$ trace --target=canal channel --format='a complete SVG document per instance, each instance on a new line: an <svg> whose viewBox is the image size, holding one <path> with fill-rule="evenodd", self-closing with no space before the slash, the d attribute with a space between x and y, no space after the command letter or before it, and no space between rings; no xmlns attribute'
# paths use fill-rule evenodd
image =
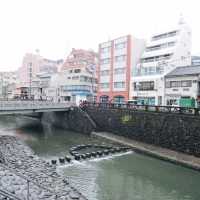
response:
<svg viewBox="0 0 200 200"><path fill-rule="evenodd" d="M133 152L127 152L104 158L99 158L89 161L77 161L73 164L67 165L58 165L58 171L83 193L90 200L172 200L200 200L200 192L199 188L200 182L200 173L189 169L156 159ZM76 133L47 126L30 126L22 128L19 119L4 116L0 118L0 135L14 135L18 137L33 149L35 153L47 161L68 155L70 147L81 144L111 144L109 141L84 135L80 133Z"/></svg>

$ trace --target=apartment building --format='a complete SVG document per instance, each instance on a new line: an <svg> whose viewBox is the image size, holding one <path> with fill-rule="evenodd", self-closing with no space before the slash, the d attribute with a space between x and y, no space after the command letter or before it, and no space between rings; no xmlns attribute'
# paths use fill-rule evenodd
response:
<svg viewBox="0 0 200 200"><path fill-rule="evenodd" d="M121 103L127 101L129 98L131 72L138 62L142 52L143 52L145 45L145 41L143 40L137 39L130 35L126 35L128 36L123 36L113 40L99 44L99 61L97 73L98 81L98 91L97 100L100 102L112 102Z"/></svg>
<svg viewBox="0 0 200 200"><path fill-rule="evenodd" d="M48 96L55 101L72 101L78 105L81 101L85 100L89 101L93 101L96 99L97 87L96 69L97 61L97 54L90 50L76 49L72 49L71 53L67 57L62 67L60 72L52 77L51 82L49 89Z"/></svg>
<svg viewBox="0 0 200 200"><path fill-rule="evenodd" d="M16 84L16 76L17 76L15 71L11 71L9 72L0 72L0 98L6 99L10 99L14 97L15 90Z"/></svg>
<svg viewBox="0 0 200 200"><path fill-rule="evenodd" d="M35 99L40 99L43 94L43 90L41 82L39 79L42 77L42 79L46 76L53 75L51 74L57 73L58 69L61 64L63 64L63 60L62 59L58 60L53 60L42 57L41 55L37 53L34 54L30 53L25 54L25 55L23 59L22 66L18 69L17 88L16 96L19 96L23 98L29 98L30 93L31 91L31 97Z"/></svg>
<svg viewBox="0 0 200 200"><path fill-rule="evenodd" d="M131 82L130 93L131 98L137 100L139 104L164 105L166 102L164 98L164 76L179 66L186 66L191 65L191 31L188 25L181 18L177 26L173 28L163 32L158 33L152 36L148 42L145 50L140 60L140 62L134 70Z"/></svg>

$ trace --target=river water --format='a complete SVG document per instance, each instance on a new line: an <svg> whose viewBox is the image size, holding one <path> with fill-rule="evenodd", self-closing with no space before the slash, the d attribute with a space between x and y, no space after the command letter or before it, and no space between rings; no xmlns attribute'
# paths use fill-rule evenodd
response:
<svg viewBox="0 0 200 200"><path fill-rule="evenodd" d="M73 165L64 165L58 167L58 171L68 178L72 185L76 186L89 200L200 200L200 173L186 168L132 152L131 152L108 157L105 159L96 159L92 161L75 162ZM30 127L22 128L19 119L12 117L0 117L0 135L15 135L24 141L41 157L47 160L67 155L69 148L75 145L82 144L93 143L97 144L108 143L107 141L64 130L62 130L50 127Z"/></svg>

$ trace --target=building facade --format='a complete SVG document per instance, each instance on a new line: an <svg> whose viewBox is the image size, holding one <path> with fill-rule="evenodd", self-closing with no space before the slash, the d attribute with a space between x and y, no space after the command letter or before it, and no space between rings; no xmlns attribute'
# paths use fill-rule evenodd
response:
<svg viewBox="0 0 200 200"><path fill-rule="evenodd" d="M166 75L165 78L165 100L166 105L186 106L193 107L199 107L200 99L200 65L198 66L192 65L194 66L190 66L178 67L174 70Z"/></svg>
<svg viewBox="0 0 200 200"><path fill-rule="evenodd" d="M97 87L96 69L97 61L97 55L95 52L81 49L72 49L71 53L66 59L60 72L52 77L50 86L48 92L48 96L55 101L72 101L78 105L81 101L85 100L89 101L93 101L96 99Z"/></svg>
<svg viewBox="0 0 200 200"><path fill-rule="evenodd" d="M57 73L58 69L58 68L63 62L63 60L53 60L47 59L38 54L27 53L24 57L23 60L22 65L19 69L18 72L17 85L17 89L16 96L17 96L23 99L31 98L35 99L39 99L43 98L40 96L44 96L43 91L44 91L42 87L43 87L41 83L45 76L49 77L51 75Z"/></svg>
<svg viewBox="0 0 200 200"><path fill-rule="evenodd" d="M0 72L0 98L3 99L10 99L14 98L16 83L16 76L17 78L16 72Z"/></svg>
<svg viewBox="0 0 200 200"><path fill-rule="evenodd" d="M97 73L98 81L98 95L97 97L99 102L114 102L121 103L126 101L129 99L130 81L132 68L135 67L144 49L145 44L144 40L137 39L130 35L128 35L110 41L99 44L99 61Z"/></svg>
<svg viewBox="0 0 200 200"><path fill-rule="evenodd" d="M179 23L175 28L153 35L148 42L145 50L141 58L140 62L134 70L131 82L130 93L131 98L137 100L139 104L164 105L165 105L164 88L164 76L168 73L173 70L178 66L184 66L191 65L191 31L187 24L181 19Z"/></svg>

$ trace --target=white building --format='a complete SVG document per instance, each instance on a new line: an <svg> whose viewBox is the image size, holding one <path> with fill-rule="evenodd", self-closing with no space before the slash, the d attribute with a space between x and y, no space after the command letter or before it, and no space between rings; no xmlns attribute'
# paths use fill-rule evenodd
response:
<svg viewBox="0 0 200 200"><path fill-rule="evenodd" d="M190 106L195 102L195 106L199 105L200 99L200 66L197 66L193 65L195 66L190 66L178 67L174 70L166 75L165 78L165 100L166 105L172 105L183 106L185 105L180 105L180 100L184 99L186 103L188 103L184 106ZM191 105L186 105L189 103L191 103Z"/></svg>
<svg viewBox="0 0 200 200"><path fill-rule="evenodd" d="M52 76L48 90L47 95L48 99L50 99L54 101L71 101L77 104L78 105L81 100L93 101L96 97L97 89L97 82L96 75L95 71L91 71L90 69L84 67L76 68L72 67L68 67L68 69L62 71L57 74Z"/></svg>
<svg viewBox="0 0 200 200"><path fill-rule="evenodd" d="M174 28L170 30L159 33L152 36L148 42L145 50L141 58L140 64L133 70L133 74L130 87L130 98L138 100L139 105L140 104L165 105L164 94L164 76L178 66L184 66L191 65L191 31L187 24L183 22L183 19L181 19L178 25Z"/></svg>

